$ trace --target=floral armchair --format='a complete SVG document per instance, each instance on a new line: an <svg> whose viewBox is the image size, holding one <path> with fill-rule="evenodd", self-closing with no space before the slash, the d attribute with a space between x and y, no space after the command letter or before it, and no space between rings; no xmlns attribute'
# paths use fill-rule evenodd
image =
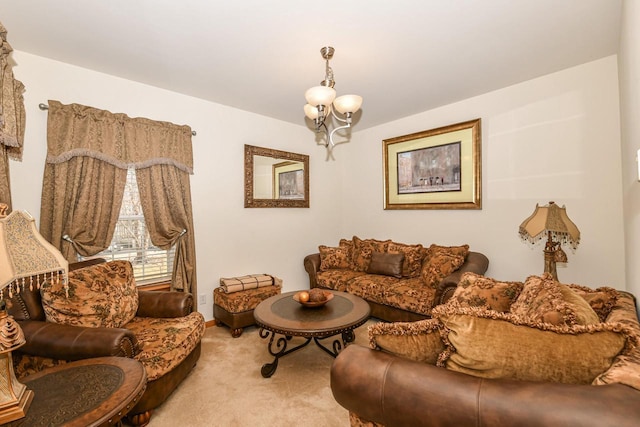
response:
<svg viewBox="0 0 640 427"><path fill-rule="evenodd" d="M70 265L68 298L62 284L45 282L40 289L26 289L9 300L8 305L9 312L21 325L27 342L14 357L16 376L21 377L66 362L94 357L117 356L135 358L145 367L148 381L146 391L127 417L130 424L143 426L149 422L153 410L164 402L173 391L189 373L199 359L201 348L200 342L205 328L203 315L193 311L193 297L189 293L140 291L136 287L131 264L125 261L92 260Z"/></svg>

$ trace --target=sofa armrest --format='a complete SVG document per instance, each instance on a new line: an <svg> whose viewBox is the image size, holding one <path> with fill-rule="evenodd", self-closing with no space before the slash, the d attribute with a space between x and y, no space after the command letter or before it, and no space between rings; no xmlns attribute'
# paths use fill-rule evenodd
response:
<svg viewBox="0 0 640 427"><path fill-rule="evenodd" d="M318 287L317 282L316 276L320 269L321 259L319 253L316 253L308 255L304 258L304 266L309 276L310 288Z"/></svg>
<svg viewBox="0 0 640 427"><path fill-rule="evenodd" d="M17 351L31 355L69 361L97 357L108 356L133 357L137 351L137 339L131 331L122 328L84 327L52 323L51 322L26 320L19 322L25 336L26 344Z"/></svg>
<svg viewBox="0 0 640 427"><path fill-rule="evenodd" d="M469 252L462 266L457 270L443 279L437 286L435 300L435 305L443 304L452 296L462 276L466 272L471 272L482 275L487 271L489 263L488 259L484 254L477 252Z"/></svg>
<svg viewBox="0 0 640 427"><path fill-rule="evenodd" d="M194 303L192 294L183 292L171 291L139 291L139 304L136 316L141 317L164 318L171 318L187 316L193 311Z"/></svg>
<svg viewBox="0 0 640 427"><path fill-rule="evenodd" d="M427 364L413 361L356 345L350 345L340 353L333 363L330 378L333 396L340 405L364 419L390 426L422 426L449 425L461 427L485 425L518 425L537 426L560 425L601 426L605 425L628 426L635 425L640 418L639 391L620 384L594 386L479 378Z"/></svg>

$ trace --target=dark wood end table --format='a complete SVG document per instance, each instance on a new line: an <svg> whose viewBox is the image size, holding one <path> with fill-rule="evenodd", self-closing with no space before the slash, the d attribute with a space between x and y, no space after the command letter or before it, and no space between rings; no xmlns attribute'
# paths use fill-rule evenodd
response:
<svg viewBox="0 0 640 427"><path fill-rule="evenodd" d="M24 378L21 382L34 392L34 398L25 417L6 425L27 427L48 426L61 426L76 427L120 425L120 421L137 402L146 388L147 379L144 367L137 360L121 357L101 357L72 362L47 369Z"/></svg>
<svg viewBox="0 0 640 427"><path fill-rule="evenodd" d="M344 292L331 291L335 297L320 307L305 307L293 299L294 291L271 297L260 303L254 310L254 316L257 324L260 328L260 338L269 338L268 351L274 358L274 362L263 365L261 371L262 376L266 378L271 377L277 369L279 358L304 347L312 340L323 350L334 357L347 345L355 339L353 330L366 322L370 314L370 308L367 302L361 298ZM305 337L306 341L298 346L287 349L288 343L293 336ZM322 344L321 340L339 336L334 339L331 350ZM281 335L277 340L275 335Z"/></svg>

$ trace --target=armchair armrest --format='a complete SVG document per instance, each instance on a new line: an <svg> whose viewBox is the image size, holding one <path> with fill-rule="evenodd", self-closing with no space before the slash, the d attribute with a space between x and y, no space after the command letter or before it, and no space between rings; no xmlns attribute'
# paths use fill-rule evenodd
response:
<svg viewBox="0 0 640 427"><path fill-rule="evenodd" d="M139 291L139 304L136 316L141 317L164 318L171 318L187 316L193 311L194 303L192 294L183 292L167 291L163 292L155 291Z"/></svg>
<svg viewBox="0 0 640 427"><path fill-rule="evenodd" d="M309 276L310 288L314 288L318 286L316 280L316 276L320 268L321 260L319 252L313 254L307 255L304 259L304 266Z"/></svg>
<svg viewBox="0 0 640 427"><path fill-rule="evenodd" d="M487 271L489 263L488 259L484 254L477 252L469 252L463 265L457 270L443 279L437 286L435 298L435 305L442 304L446 302L453 294L462 276L466 272L472 272L478 274L483 274Z"/></svg>
<svg viewBox="0 0 640 427"><path fill-rule="evenodd" d="M28 320L19 322L25 336L26 344L17 351L31 355L69 361L97 357L108 356L133 357L137 351L137 339L131 331L120 328L84 327L59 324L49 322Z"/></svg>

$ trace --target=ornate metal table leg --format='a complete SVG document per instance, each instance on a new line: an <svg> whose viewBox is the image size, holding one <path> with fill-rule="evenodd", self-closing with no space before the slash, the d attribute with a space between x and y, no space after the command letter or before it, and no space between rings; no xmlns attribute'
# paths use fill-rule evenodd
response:
<svg viewBox="0 0 640 427"><path fill-rule="evenodd" d="M338 353L350 343L355 340L355 334L352 330L348 330L343 332L339 338L334 335L322 338L313 337L316 345L329 354L333 357L337 357ZM332 350L326 347L319 341L330 338L334 338L332 345Z"/></svg>
<svg viewBox="0 0 640 427"><path fill-rule="evenodd" d="M275 372L277 368L279 358L299 349L305 346L310 342L311 338L306 338L306 340L303 344L287 350L287 344L292 338L292 336L285 336L281 335L276 341L276 334L277 333L260 328L259 334L261 338L266 338L270 336L268 347L269 352L274 358L273 362L264 364L261 369L261 375L265 378L271 377Z"/></svg>

